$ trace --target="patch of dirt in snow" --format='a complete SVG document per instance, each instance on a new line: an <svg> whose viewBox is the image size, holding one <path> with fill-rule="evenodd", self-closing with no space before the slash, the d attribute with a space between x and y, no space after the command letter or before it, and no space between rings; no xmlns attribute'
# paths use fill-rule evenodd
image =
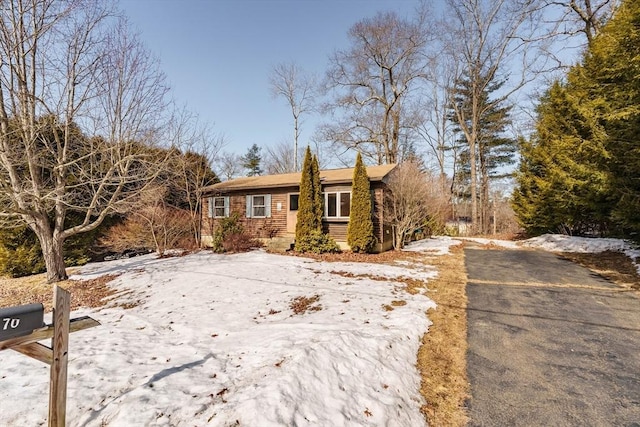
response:
<svg viewBox="0 0 640 427"><path fill-rule="evenodd" d="M610 250L598 253L561 253L560 255L587 268L622 287L640 291L640 275L632 260L624 252Z"/></svg>
<svg viewBox="0 0 640 427"><path fill-rule="evenodd" d="M5 307L42 302L46 312L52 311L53 285L47 283L44 273L21 278L0 278L0 306ZM104 275L96 278L85 280L67 280L56 284L71 292L71 311L80 307L91 308L101 307L109 304L110 301L118 292L107 284L119 276L117 275Z"/></svg>
<svg viewBox="0 0 640 427"><path fill-rule="evenodd" d="M291 301L290 306L295 315L300 315L304 314L308 311L317 311L322 310L322 306L318 304L319 305L313 305L320 300L320 295L315 295L311 297L300 296L295 298Z"/></svg>

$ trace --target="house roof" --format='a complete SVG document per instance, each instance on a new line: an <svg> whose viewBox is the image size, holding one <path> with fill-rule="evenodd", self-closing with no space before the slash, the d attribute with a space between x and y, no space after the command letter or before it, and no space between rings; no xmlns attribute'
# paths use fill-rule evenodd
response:
<svg viewBox="0 0 640 427"><path fill-rule="evenodd" d="M204 193L237 191L257 189L287 187L294 187L300 184L301 176L301 172L294 173L258 176L238 178L218 183L204 188ZM323 185L332 184L350 184L352 181L354 168L344 168L342 169L332 169L320 171L321 181ZM367 166L367 174L371 182L383 181L396 166L396 164L389 164L389 165Z"/></svg>

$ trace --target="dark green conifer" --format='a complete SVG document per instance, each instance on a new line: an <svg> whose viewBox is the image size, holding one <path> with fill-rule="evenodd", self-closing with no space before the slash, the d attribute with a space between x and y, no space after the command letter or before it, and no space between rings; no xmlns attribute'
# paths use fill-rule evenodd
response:
<svg viewBox="0 0 640 427"><path fill-rule="evenodd" d="M307 147L305 154L301 175L300 188L296 228L296 250L299 243L314 230L317 230L317 223L315 207L314 186L314 178L313 161L310 148Z"/></svg>
<svg viewBox="0 0 640 427"><path fill-rule="evenodd" d="M513 196L513 207L522 226L529 234L554 233L559 232L575 234L582 234L595 231L602 232L606 231L611 208L608 193L607 177L601 167L602 159L606 156L593 124L581 111L580 102L565 86L556 82L542 99L538 109L538 116L535 133L530 140L521 142L521 162L516 176L518 184Z"/></svg>
<svg viewBox="0 0 640 427"><path fill-rule="evenodd" d="M262 158L260 153L261 149L258 145L254 143L248 150L246 154L240 158L242 162L242 166L247 170L247 176L257 176L262 175L263 171L261 167Z"/></svg>
<svg viewBox="0 0 640 427"><path fill-rule="evenodd" d="M604 164L602 170L608 173L613 204L611 218L620 235L640 240L640 156L640 3L636 0L624 0L616 10L611 20L604 25L601 32L595 39L587 52L582 67L576 67L575 84L585 91L588 97L582 97L580 105L584 111L597 125L598 135L607 156L602 159Z"/></svg>
<svg viewBox="0 0 640 427"><path fill-rule="evenodd" d="M353 175L351 201L350 215L347 233L347 242L353 252L367 253L372 250L376 242L372 218L372 206L369 179L360 154L358 153Z"/></svg>
<svg viewBox="0 0 640 427"><path fill-rule="evenodd" d="M518 187L514 193L514 207L522 224L533 233L562 231L579 234L614 234L631 237L640 235L640 157L640 76L637 65L640 52L640 2L625 0L589 46L581 62L570 69L565 82L554 84L540 103L535 133L529 143L523 145Z"/></svg>
<svg viewBox="0 0 640 427"><path fill-rule="evenodd" d="M301 252L325 253L326 252L339 252L340 250L336 242L322 231L323 202L319 168L317 158L311 155L310 147L307 147L302 170L296 229L295 250Z"/></svg>
<svg viewBox="0 0 640 427"><path fill-rule="evenodd" d="M322 219L324 212L323 194L322 191L320 174L318 160L316 155L313 155L312 162L313 201L314 205L314 221L313 225L315 229L321 232L322 230Z"/></svg>

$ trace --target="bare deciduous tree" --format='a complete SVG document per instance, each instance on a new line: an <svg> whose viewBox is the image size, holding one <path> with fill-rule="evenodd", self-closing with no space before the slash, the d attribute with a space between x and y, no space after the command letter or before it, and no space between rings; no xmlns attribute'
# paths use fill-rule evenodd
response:
<svg viewBox="0 0 640 427"><path fill-rule="evenodd" d="M299 171L299 141L301 121L301 116L306 113L313 111L315 106L316 86L314 79L305 74L295 63L283 63L274 67L271 74L270 79L271 90L274 97L280 96L285 98L291 110L294 122L293 149L291 156L291 161L293 164L293 171Z"/></svg>
<svg viewBox="0 0 640 427"><path fill-rule="evenodd" d="M94 229L111 213L125 211L132 201L157 174L163 158L147 147L159 138L160 119L166 107L164 99L168 87L157 63L128 29L126 22L116 16L109 2L96 0L59 1L55 0L5 0L0 17L0 183L2 202L0 218L26 223L38 236L46 265L48 281L55 282L67 278L62 243L71 236ZM72 211L83 217L78 223L68 223L67 213Z"/></svg>
<svg viewBox="0 0 640 427"><path fill-rule="evenodd" d="M440 192L440 187L437 183L438 177L434 177L428 173L421 170L415 162L406 162L401 164L394 170L385 193L384 216L384 222L394 229L393 241L395 250L403 247L407 239L418 229L430 228L435 232L444 225L448 208L448 194Z"/></svg>
<svg viewBox="0 0 640 427"><path fill-rule="evenodd" d="M214 169L220 178L224 180L229 180L239 176L243 169L241 156L235 153L227 151L223 151L214 157Z"/></svg>
<svg viewBox="0 0 640 427"><path fill-rule="evenodd" d="M456 137L453 124L450 119L449 91L454 81L454 65L452 59L445 55L439 55L435 61L431 61L428 68L429 73L424 80L424 94L420 102L422 117L416 129L421 141L426 144L428 153L426 158L433 159L429 163L437 168L439 176L438 184L442 193L453 195L453 180L448 177L455 177L459 158L459 145L456 141ZM442 51L438 44L433 47Z"/></svg>
<svg viewBox="0 0 640 427"><path fill-rule="evenodd" d="M172 157L172 175L171 179L178 183L186 204L183 208L186 208L189 214L193 242L191 246L196 247L200 244L201 215L203 194L204 187L217 183L219 179L212 170L212 165L225 144L224 136L215 134L206 126L199 123L198 118L189 112L184 111L172 120L167 133L170 137L171 145L179 149L178 153Z"/></svg>
<svg viewBox="0 0 640 427"><path fill-rule="evenodd" d="M409 140L416 123L412 120L418 116L410 109L415 105L412 101L413 90L419 83L425 72L425 62L424 49L429 40L427 13L420 13L415 21L404 20L392 12L380 13L371 19L365 19L357 23L350 29L349 34L352 45L350 49L338 51L330 58L330 67L327 73L327 89L333 92L332 100L324 108L333 114L332 123L324 126L321 131L324 139L335 145L342 147L342 152L355 148L372 161L379 164L399 162L403 143Z"/></svg>
<svg viewBox="0 0 640 427"><path fill-rule="evenodd" d="M449 103L456 123L468 146L469 162L472 228L475 233L480 229L480 208L487 209L488 198L480 200L478 171L479 167L478 159L483 153L479 151L479 136L483 125L482 121L488 112L503 105L518 91L537 76L537 56L531 44L523 43L523 39L530 40L536 29L529 19L534 8L533 0L448 0L451 13L448 34L450 41L445 45L456 66L454 83L465 82L465 102L459 102L455 88L451 90ZM508 82L494 99L487 100L486 95L497 82ZM486 204L479 206L479 202Z"/></svg>
<svg viewBox="0 0 640 427"><path fill-rule="evenodd" d="M575 40L583 37L587 44L591 45L593 40L603 26L611 17L619 5L621 0L538 0L538 8L543 14L544 29L536 37L541 38L556 39L555 45L564 48L571 44L569 40ZM558 57L557 52L547 52L561 64L565 62L562 58ZM584 42L577 44L582 47Z"/></svg>
<svg viewBox="0 0 640 427"><path fill-rule="evenodd" d="M287 141L283 141L271 146L267 146L264 161L265 170L267 174L283 174L297 171L297 163L294 163L294 150Z"/></svg>

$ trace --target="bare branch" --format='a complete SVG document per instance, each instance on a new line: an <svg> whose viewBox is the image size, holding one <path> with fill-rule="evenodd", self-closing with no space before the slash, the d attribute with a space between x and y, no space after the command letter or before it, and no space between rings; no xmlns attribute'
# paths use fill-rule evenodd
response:
<svg viewBox="0 0 640 427"><path fill-rule="evenodd" d="M300 127L302 123L301 116L306 113L314 111L317 86L314 78L305 75L301 69L294 63L282 63L273 68L270 78L271 91L273 97L281 97L285 98L291 110L294 122L293 149L291 156L294 171L299 171L299 139L301 131Z"/></svg>
<svg viewBox="0 0 640 427"><path fill-rule="evenodd" d="M169 154L151 147L162 142L164 115L168 107L165 99L168 89L156 59L150 55L108 2L100 0L59 1L55 0L6 0L0 18L0 159L1 218L17 219L32 228L41 243L50 282L66 278L62 245L69 236L96 229L108 215L127 210L135 199L160 173ZM74 213L74 221L69 220L69 213Z"/></svg>
<svg viewBox="0 0 640 427"><path fill-rule="evenodd" d="M426 58L424 51L431 36L423 15L413 21L402 19L393 13L381 13L370 19L365 19L355 24L349 32L352 46L349 50L337 51L331 58L325 86L332 94L333 99L323 109L332 113L331 122L323 127L320 136L335 146L342 145L345 150L357 150L374 163L394 163L399 161L404 143L412 139L415 125L412 121L418 115L409 109L417 104L411 101L417 94L415 90L426 73Z"/></svg>

